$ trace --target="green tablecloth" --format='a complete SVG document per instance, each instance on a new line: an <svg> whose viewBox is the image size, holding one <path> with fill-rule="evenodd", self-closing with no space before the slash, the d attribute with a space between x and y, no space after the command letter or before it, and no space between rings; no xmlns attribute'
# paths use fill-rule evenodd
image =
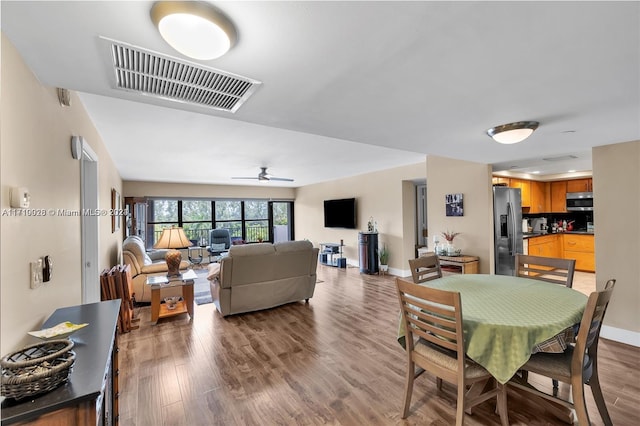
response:
<svg viewBox="0 0 640 426"><path fill-rule="evenodd" d="M563 286L529 279L497 275L463 274L448 276L422 284L431 287L460 292L462 301L463 323L467 356L486 368L500 383L506 383L529 358L535 345L552 337L569 327L580 322L587 298L584 294ZM404 323L400 321L398 340L404 347Z"/></svg>

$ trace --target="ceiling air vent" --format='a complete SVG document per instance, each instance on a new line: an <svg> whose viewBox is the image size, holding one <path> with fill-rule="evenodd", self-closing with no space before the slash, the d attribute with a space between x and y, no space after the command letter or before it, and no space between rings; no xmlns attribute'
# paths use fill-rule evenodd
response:
<svg viewBox="0 0 640 426"><path fill-rule="evenodd" d="M564 156L551 157L543 158L544 161L566 161L576 159L579 157L572 155L562 155Z"/></svg>
<svg viewBox="0 0 640 426"><path fill-rule="evenodd" d="M108 44L112 63L115 73L115 87L119 89L136 92L160 98L232 112L236 112L262 82L174 58L120 42L101 37Z"/></svg>

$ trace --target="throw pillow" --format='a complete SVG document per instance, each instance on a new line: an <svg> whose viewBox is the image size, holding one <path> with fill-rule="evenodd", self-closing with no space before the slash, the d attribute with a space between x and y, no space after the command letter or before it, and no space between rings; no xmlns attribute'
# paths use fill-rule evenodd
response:
<svg viewBox="0 0 640 426"><path fill-rule="evenodd" d="M221 243L217 244L210 244L210 248L212 252L222 251L226 250L226 244L224 243Z"/></svg>

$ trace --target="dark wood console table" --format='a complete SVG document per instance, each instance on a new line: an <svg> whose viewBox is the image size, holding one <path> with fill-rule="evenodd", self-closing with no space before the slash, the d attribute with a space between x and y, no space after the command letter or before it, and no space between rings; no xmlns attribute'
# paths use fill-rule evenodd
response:
<svg viewBox="0 0 640 426"><path fill-rule="evenodd" d="M1 425L29 425L33 426L56 425L116 425L118 421L118 361L117 324L121 300L111 300L95 303L57 309L41 327L48 328L65 321L90 324L71 336L75 344L73 349L76 354L76 359L71 371L68 382L49 392L19 401L8 399L1 403Z"/></svg>

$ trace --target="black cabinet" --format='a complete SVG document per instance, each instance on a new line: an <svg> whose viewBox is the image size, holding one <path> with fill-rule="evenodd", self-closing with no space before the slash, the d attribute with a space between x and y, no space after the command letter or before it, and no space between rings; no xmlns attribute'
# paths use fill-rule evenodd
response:
<svg viewBox="0 0 640 426"><path fill-rule="evenodd" d="M359 253L360 273L374 274L379 272L377 255L378 251L378 234L374 232L359 232Z"/></svg>
<svg viewBox="0 0 640 426"><path fill-rule="evenodd" d="M73 350L77 355L70 373L68 382L47 393L17 401L6 398L0 405L2 426L13 424L26 425L71 425L84 426L88 425L105 426L116 425L118 421L118 354L117 325L121 301L119 299L57 309L43 325L44 329L66 321L89 324L85 327L79 330L70 337L75 343Z"/></svg>

